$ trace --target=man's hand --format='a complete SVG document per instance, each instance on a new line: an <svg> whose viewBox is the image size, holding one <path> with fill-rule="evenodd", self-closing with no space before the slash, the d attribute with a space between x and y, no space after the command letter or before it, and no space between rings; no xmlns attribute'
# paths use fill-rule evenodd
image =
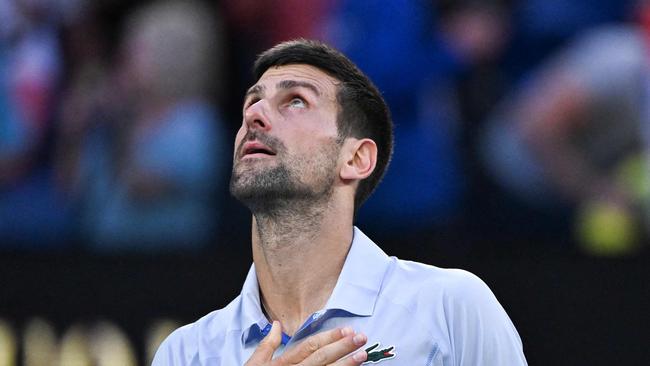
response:
<svg viewBox="0 0 650 366"><path fill-rule="evenodd" d="M337 366L357 366L366 361L367 355L363 350L348 357L344 357L367 343L367 337L361 333L357 334L350 328L339 328L327 331L311 336L295 347L288 350L280 356L274 359L272 358L274 353L281 343L281 327L279 322L274 321L270 333L260 344L244 366L324 366L328 365Z"/></svg>

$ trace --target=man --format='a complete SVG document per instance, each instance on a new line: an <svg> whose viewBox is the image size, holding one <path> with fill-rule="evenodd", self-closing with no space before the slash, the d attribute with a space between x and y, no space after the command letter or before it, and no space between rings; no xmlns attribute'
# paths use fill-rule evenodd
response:
<svg viewBox="0 0 650 366"><path fill-rule="evenodd" d="M243 286L242 294L226 307L176 331L160 346L153 365L356 365L381 362L392 365L526 365L521 342L511 321L485 284L476 277L464 271L443 269L389 257L352 224L355 211L371 193L385 172L392 151L392 125L387 107L377 89L365 75L343 55L327 46L313 41L297 40L280 44L261 54L253 67L257 81L246 93L242 125L236 137L230 192L252 211L253 265Z"/></svg>

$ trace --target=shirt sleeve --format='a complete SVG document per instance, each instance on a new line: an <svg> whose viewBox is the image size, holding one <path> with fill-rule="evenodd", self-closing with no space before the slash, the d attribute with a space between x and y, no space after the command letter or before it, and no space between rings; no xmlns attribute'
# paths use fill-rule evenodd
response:
<svg viewBox="0 0 650 366"><path fill-rule="evenodd" d="M192 325L187 325L178 329L168 336L161 344L156 352L152 362L152 366L199 366L197 347L197 342L195 334L191 329Z"/></svg>
<svg viewBox="0 0 650 366"><path fill-rule="evenodd" d="M459 271L460 275L453 287L449 289L445 302L445 310L449 327L452 357L454 366L514 366L527 365L521 340L512 322L492 292L484 282L469 272Z"/></svg>

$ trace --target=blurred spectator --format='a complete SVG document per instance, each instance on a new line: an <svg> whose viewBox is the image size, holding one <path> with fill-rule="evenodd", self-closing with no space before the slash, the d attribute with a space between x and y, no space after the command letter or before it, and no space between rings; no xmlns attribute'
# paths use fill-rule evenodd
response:
<svg viewBox="0 0 650 366"><path fill-rule="evenodd" d="M5 102L3 120L3 133L2 156L0 160L0 182L7 184L23 176L34 162L36 155L51 121L58 83L62 70L62 57L58 37L58 24L52 8L54 4L50 1L29 1L25 0L16 2L13 8L7 6L6 10L16 18L13 29L7 29L1 42L3 46L2 90Z"/></svg>
<svg viewBox="0 0 650 366"><path fill-rule="evenodd" d="M57 100L63 61L59 41L59 19L55 3L49 0L37 1L22 0L15 2L3 1L0 7L0 18L2 22L0 29L0 243L4 246L15 244L44 247L54 243L64 243L67 230L66 202L53 187L50 170L47 163L47 139L53 128L53 118Z"/></svg>
<svg viewBox="0 0 650 366"><path fill-rule="evenodd" d="M81 230L94 249L109 251L124 249L137 250L163 250L171 248L197 248L211 240L217 223L214 194L221 181L222 126L218 111L209 101L214 82L219 82L220 32L214 13L197 3L184 1L165 1L152 4L137 11L126 24L119 67L113 75L107 77L100 67L94 69L92 58L88 59L87 71L70 90L64 108L64 126L60 141L62 176L77 197L81 212Z"/></svg>
<svg viewBox="0 0 650 366"><path fill-rule="evenodd" d="M511 30L509 9L499 0L446 0L437 2L442 36L447 46L457 57L465 65L455 77L458 102L463 126L466 134L470 134L482 120L488 111L493 107L507 82L502 65L505 51L510 44ZM474 140L466 141L471 144Z"/></svg>
<svg viewBox="0 0 650 366"><path fill-rule="evenodd" d="M454 102L458 105L460 125L458 140L467 188L460 225L455 228L466 242L471 246L478 242L484 242L487 236L498 237L501 244L508 234L496 229L494 212L489 205L494 196L492 186L488 184L481 168L480 159L476 147L480 134L481 126L485 118L507 89L509 83L507 71L503 66L503 61L511 40L511 13L504 0L444 0L436 2L444 41L464 65L454 76Z"/></svg>
<svg viewBox="0 0 650 366"><path fill-rule="evenodd" d="M101 129L103 124L109 124L109 119L119 117L131 104L121 94L110 66L116 61L109 51L109 43L105 36L108 30L101 27L101 22L95 8L87 6L80 9L79 14L70 21L65 30L68 64L67 84L62 94L60 113L61 124L58 131L58 140L55 147L57 183L65 191L73 195L79 192L81 183L80 159L81 149L88 134L95 128Z"/></svg>
<svg viewBox="0 0 650 366"><path fill-rule="evenodd" d="M595 28L578 37L565 49L546 62L525 84L523 88L507 99L490 121L485 137L484 154L487 165L497 181L530 205L561 215L574 212L574 225L581 241L593 253L604 254L629 252L640 235L638 223L644 220L648 196L648 166L646 162L648 143L642 138L648 127L648 69L650 62L647 32L638 27L621 25ZM576 211L568 211L572 206Z"/></svg>

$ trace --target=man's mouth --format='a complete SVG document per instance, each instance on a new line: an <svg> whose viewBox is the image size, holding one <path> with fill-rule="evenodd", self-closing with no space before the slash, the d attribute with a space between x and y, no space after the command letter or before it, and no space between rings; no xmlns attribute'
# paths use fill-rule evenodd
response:
<svg viewBox="0 0 650 366"><path fill-rule="evenodd" d="M276 154L272 149L258 141L247 141L243 146L241 158L248 158L270 156L275 156Z"/></svg>

